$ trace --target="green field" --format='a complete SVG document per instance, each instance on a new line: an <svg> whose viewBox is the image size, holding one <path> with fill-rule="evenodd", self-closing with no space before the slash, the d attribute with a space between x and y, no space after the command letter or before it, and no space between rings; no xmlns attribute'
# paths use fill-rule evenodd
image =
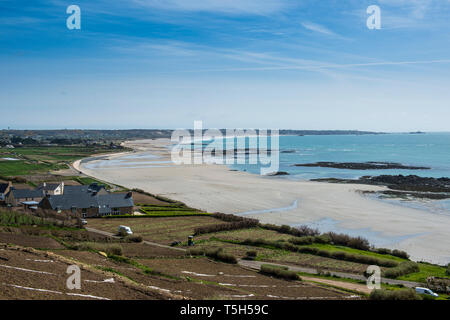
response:
<svg viewBox="0 0 450 320"><path fill-rule="evenodd" d="M399 277L398 279L403 280L419 282L426 282L427 277L432 276L443 277L450 278L450 276L446 275L446 268L441 266L434 265L425 263L418 263L420 272L414 273L413 273Z"/></svg>
<svg viewBox="0 0 450 320"><path fill-rule="evenodd" d="M49 171L63 169L67 168L67 163L95 154L100 153L113 152L109 148L103 147L86 147L74 146L60 147L54 146L56 147L24 147L12 149L0 148L0 158L14 158L20 160L12 161L0 160L0 175L5 177L27 175L45 173Z"/></svg>
<svg viewBox="0 0 450 320"><path fill-rule="evenodd" d="M45 161L55 161L53 162L65 161L69 162L86 157L93 154L113 151L105 147L94 147L90 146L86 147L76 146L52 146L50 147L24 147L12 149L0 148L0 157L14 157L26 160Z"/></svg>
<svg viewBox="0 0 450 320"><path fill-rule="evenodd" d="M53 163L39 163L27 161L19 160L21 161L0 161L0 176L6 176L4 177L13 176L28 175L38 173L44 173L49 171L67 168L67 166L63 164Z"/></svg>

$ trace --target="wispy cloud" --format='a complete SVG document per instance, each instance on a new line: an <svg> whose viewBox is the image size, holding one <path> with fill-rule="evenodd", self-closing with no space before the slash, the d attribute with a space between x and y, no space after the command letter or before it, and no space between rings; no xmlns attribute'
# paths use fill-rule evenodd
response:
<svg viewBox="0 0 450 320"><path fill-rule="evenodd" d="M336 34L324 26L315 23L309 22L304 22L303 21L302 26L308 30L328 35L336 35Z"/></svg>

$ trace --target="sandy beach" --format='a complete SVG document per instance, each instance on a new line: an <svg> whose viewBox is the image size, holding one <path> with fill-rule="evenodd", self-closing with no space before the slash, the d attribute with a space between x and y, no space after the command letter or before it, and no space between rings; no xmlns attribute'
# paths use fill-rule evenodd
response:
<svg viewBox="0 0 450 320"><path fill-rule="evenodd" d="M296 225L306 223L319 223L333 221L339 228L352 231L352 235L373 235L389 248L395 248L407 251L413 260L422 260L441 264L450 263L450 216L437 214L392 204L369 198L361 194L359 190L383 190L383 187L347 184L337 184L303 181L296 181L275 177L265 177L244 172L232 171L224 165L174 165L170 160L170 155L166 147L170 141L167 139L128 141L125 146L133 148L135 152L104 156L99 159L78 161L73 164L75 168L92 177L130 188L139 188L151 193L161 195L184 202L188 205L207 211L240 214L256 218L265 223Z"/></svg>

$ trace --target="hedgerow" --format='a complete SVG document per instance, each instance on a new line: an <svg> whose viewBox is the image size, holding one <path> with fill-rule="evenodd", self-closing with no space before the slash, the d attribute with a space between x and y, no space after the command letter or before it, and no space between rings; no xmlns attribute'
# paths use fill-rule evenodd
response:
<svg viewBox="0 0 450 320"><path fill-rule="evenodd" d="M325 234L330 238L332 244L347 246L353 248L362 250L366 250L366 251L370 249L370 244L368 240L364 238L360 237L352 237L348 235L344 234L340 234L332 232L329 232Z"/></svg>
<svg viewBox="0 0 450 320"><path fill-rule="evenodd" d="M307 226L291 227L287 225L282 225L280 226L272 224L260 224L261 227L265 229L270 230L276 231L280 233L292 235L297 237L310 236L317 236L321 233L317 229L313 229Z"/></svg>
<svg viewBox="0 0 450 320"><path fill-rule="evenodd" d="M421 297L416 294L415 290L411 289L388 290L383 289L378 289L380 290L373 290L370 294L369 298L372 300L421 300Z"/></svg>
<svg viewBox="0 0 450 320"><path fill-rule="evenodd" d="M195 249L190 249L187 253L190 255L197 256L201 256L203 255L213 259L219 261L232 264L237 264L237 260L236 257L230 254L223 252L223 248L214 249L194 248Z"/></svg>
<svg viewBox="0 0 450 320"><path fill-rule="evenodd" d="M388 278L395 278L408 274L418 272L420 271L419 268L418 264L412 261L404 261L394 268L388 269L384 271L384 276Z"/></svg>
<svg viewBox="0 0 450 320"><path fill-rule="evenodd" d="M227 223L221 224L210 225L198 227L194 229L194 235L198 235L210 233L214 233L223 231L227 231L243 229L252 228L256 227L258 225L258 221L255 219L251 219L245 218L244 220Z"/></svg>
<svg viewBox="0 0 450 320"><path fill-rule="evenodd" d="M288 270L286 267L278 267L278 266L263 264L265 265L261 265L261 267L260 272L263 274L268 275L287 280L301 280L301 279L296 272Z"/></svg>

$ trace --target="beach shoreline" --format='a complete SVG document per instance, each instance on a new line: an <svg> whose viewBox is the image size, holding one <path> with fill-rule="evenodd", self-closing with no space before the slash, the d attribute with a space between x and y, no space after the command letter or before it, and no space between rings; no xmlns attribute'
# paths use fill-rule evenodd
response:
<svg viewBox="0 0 450 320"><path fill-rule="evenodd" d="M315 225L332 224L355 235L367 236L369 240L376 239L387 248L405 250L410 254L412 259L441 264L450 263L450 239L448 232L450 217L431 214L427 211L393 205L364 196L358 191L383 191L386 187L355 184L338 184L308 181L300 181L255 175L247 172L230 170L227 166L211 164L191 165L178 165L170 164L169 139L128 141L124 145L136 151L108 155L96 160L78 160L73 165L75 169L95 178L129 188L136 188L183 202L192 207L211 212L219 212L235 214L256 218L264 223L296 225L304 224ZM150 159L149 154L159 158Z"/></svg>

